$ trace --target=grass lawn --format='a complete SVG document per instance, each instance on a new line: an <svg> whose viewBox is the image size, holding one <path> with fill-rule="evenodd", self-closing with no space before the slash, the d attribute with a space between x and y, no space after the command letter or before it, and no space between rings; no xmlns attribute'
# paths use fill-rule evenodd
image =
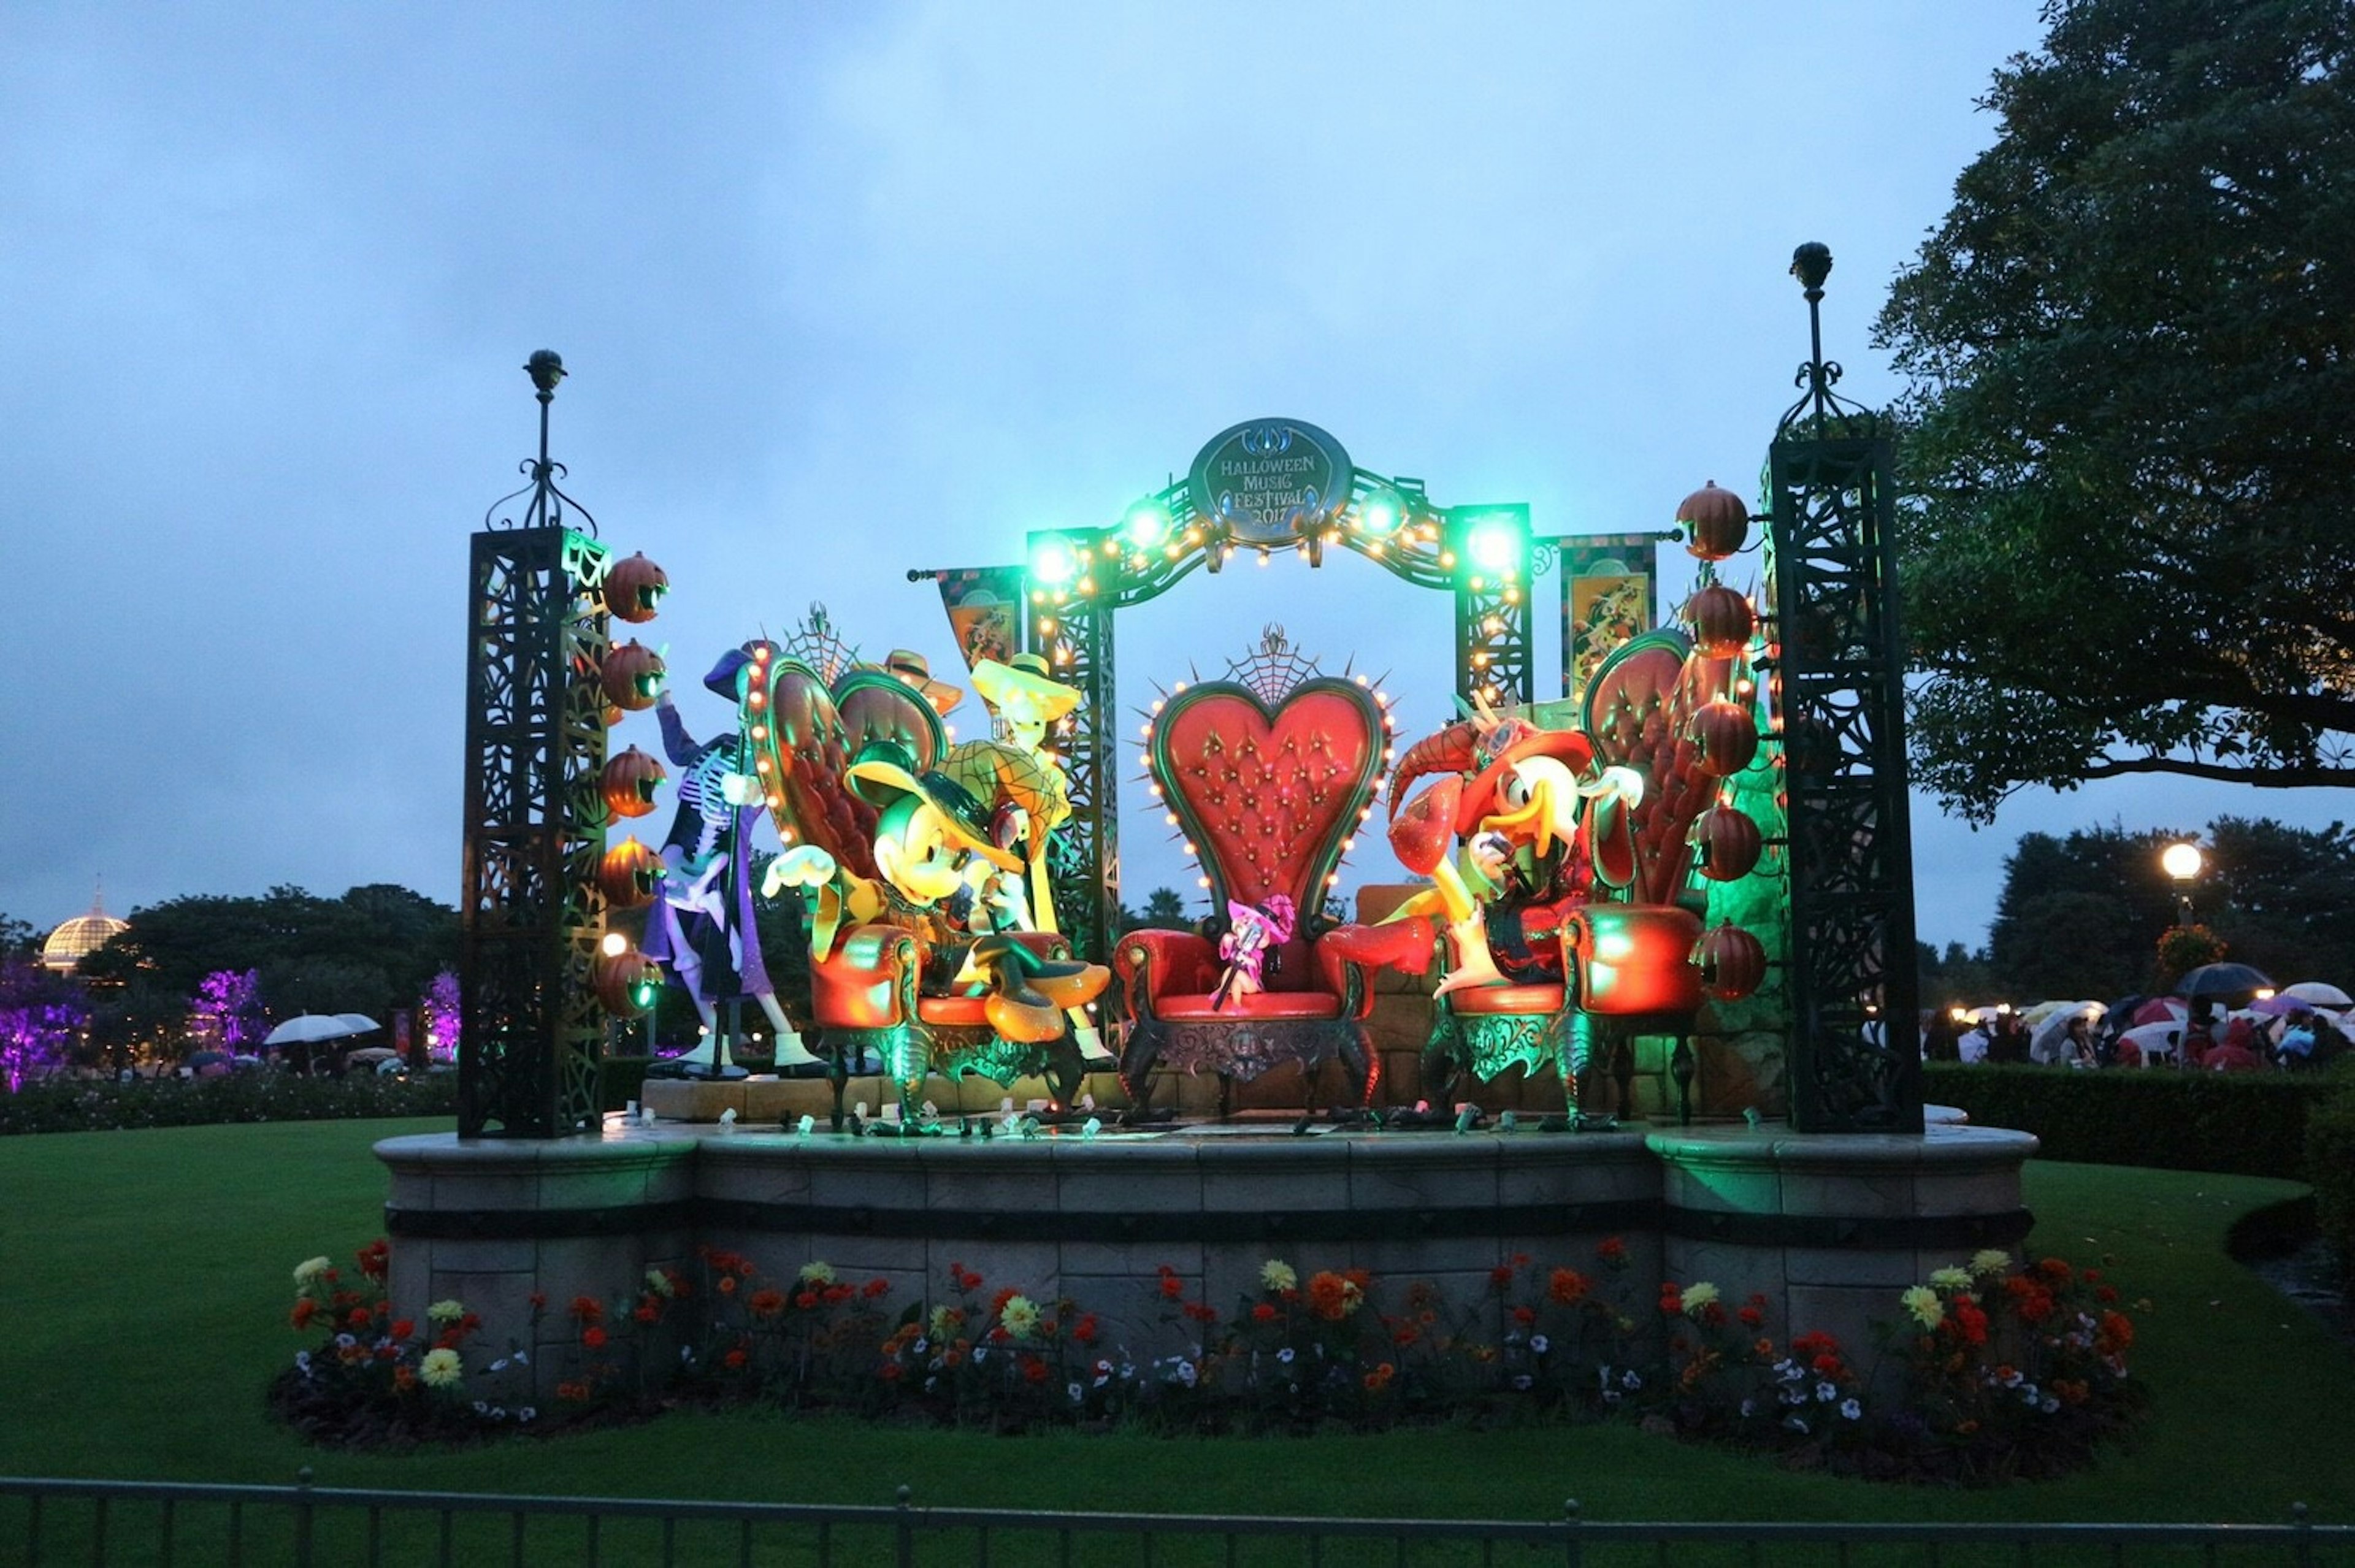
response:
<svg viewBox="0 0 2355 1568"><path fill-rule="evenodd" d="M284 1321L294 1263L323 1251L342 1259L377 1234L385 1183L371 1142L447 1122L325 1122L0 1138L0 1474L284 1482L308 1464L324 1485L883 1503L906 1480L922 1503L1180 1511L1550 1518L1574 1495L1593 1519L2183 1520L2276 1522L2300 1499L2321 1523L2355 1521L2355 1356L2223 1253L2232 1220L2303 1190L2280 1181L2037 1162L2028 1168L2028 1200L2040 1218L2030 1249L2106 1265L2128 1298L2149 1298L2134 1364L2155 1389L2157 1408L2137 1447L2069 1481L1968 1492L1879 1487L1797 1473L1618 1427L1554 1426L1489 1432L1425 1429L1361 1438L1183 1440L1120 1436L997 1438L746 1413L671 1415L655 1424L448 1453L377 1456L311 1451L270 1421L261 1391L299 1343Z"/></svg>

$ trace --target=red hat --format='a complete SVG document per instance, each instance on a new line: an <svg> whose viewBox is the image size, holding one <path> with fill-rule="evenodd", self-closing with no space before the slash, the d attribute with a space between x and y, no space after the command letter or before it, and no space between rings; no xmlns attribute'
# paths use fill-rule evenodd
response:
<svg viewBox="0 0 2355 1568"><path fill-rule="evenodd" d="M1514 764L1536 757L1551 757L1562 763L1574 775L1584 772L1593 762L1593 744L1583 733L1568 730L1542 730L1518 718L1506 720L1482 740L1475 759L1479 771L1465 783L1457 810L1456 834L1466 838L1477 830L1480 820L1496 814L1498 793Z"/></svg>

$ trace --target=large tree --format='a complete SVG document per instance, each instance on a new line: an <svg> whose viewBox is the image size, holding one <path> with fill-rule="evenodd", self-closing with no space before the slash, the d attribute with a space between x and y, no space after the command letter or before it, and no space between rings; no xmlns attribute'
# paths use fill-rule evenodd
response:
<svg viewBox="0 0 2355 1568"><path fill-rule="evenodd" d="M2331 0L2051 0L2041 49L2009 60L1981 104L2000 118L1998 138L1957 179L1955 205L1896 281L1877 328L1910 389L1900 403L1902 472L1911 501L1901 524L1907 620L1917 675L1913 727L1918 776L1955 807L1983 820L2017 787L2156 771L2275 786L2355 784L2355 105L2348 83L2355 5Z"/></svg>

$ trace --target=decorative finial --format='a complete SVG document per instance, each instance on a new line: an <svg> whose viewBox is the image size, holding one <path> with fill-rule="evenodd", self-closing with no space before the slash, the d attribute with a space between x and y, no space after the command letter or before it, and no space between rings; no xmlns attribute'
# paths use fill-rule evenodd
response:
<svg viewBox="0 0 2355 1568"><path fill-rule="evenodd" d="M1820 297L1824 284L1833 265L1833 258L1828 246L1820 242L1811 241L1800 244L1795 251L1789 272L1799 280L1811 301Z"/></svg>
<svg viewBox="0 0 2355 1568"><path fill-rule="evenodd" d="M542 349L532 353L524 368L531 379L543 402L551 397L558 384L567 374L559 354L552 350Z"/></svg>

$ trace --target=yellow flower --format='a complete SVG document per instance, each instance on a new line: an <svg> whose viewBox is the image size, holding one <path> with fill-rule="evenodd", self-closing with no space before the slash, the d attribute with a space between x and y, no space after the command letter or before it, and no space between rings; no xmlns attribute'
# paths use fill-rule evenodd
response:
<svg viewBox="0 0 2355 1568"><path fill-rule="evenodd" d="M822 1261L814 1261L804 1265L799 1272L799 1278L803 1284L823 1286L833 1284L836 1278L835 1272L829 1264Z"/></svg>
<svg viewBox="0 0 2355 1568"><path fill-rule="evenodd" d="M1974 1253L1968 1265L1971 1274L1981 1277L2000 1276L2009 1272L2012 1262L2011 1256L2006 1250L1989 1248Z"/></svg>
<svg viewBox="0 0 2355 1568"><path fill-rule="evenodd" d="M1901 1303L1923 1329L1934 1329L1944 1321L1945 1306L1935 1291L1924 1285L1910 1287L1901 1295Z"/></svg>
<svg viewBox="0 0 2355 1568"><path fill-rule="evenodd" d="M1719 1291L1714 1285L1704 1282L1687 1285L1681 1293L1683 1309L1689 1316L1699 1317L1702 1309L1719 1300Z"/></svg>
<svg viewBox="0 0 2355 1568"><path fill-rule="evenodd" d="M446 1299L433 1303L427 1307L426 1315L430 1320L439 1323L450 1323L458 1321L464 1317L465 1310L461 1303L454 1299Z"/></svg>
<svg viewBox="0 0 2355 1568"><path fill-rule="evenodd" d="M1038 1329L1040 1317L1039 1307L1026 1296L1018 1295L1008 1298L1001 1311L1001 1323L1009 1334L1016 1338L1027 1338Z"/></svg>
<svg viewBox="0 0 2355 1568"><path fill-rule="evenodd" d="M1934 1271L1929 1279L1930 1285L1942 1291L1957 1292L1969 1290L1973 1279L1967 1269L1947 1265Z"/></svg>
<svg viewBox="0 0 2355 1568"><path fill-rule="evenodd" d="M307 1285L324 1275L332 1266L329 1259L323 1255L311 1258L297 1265L293 1271L293 1280L299 1285Z"/></svg>
<svg viewBox="0 0 2355 1568"><path fill-rule="evenodd" d="M463 1374L461 1358L456 1350L446 1349L437 1349L427 1352L419 1364L418 1375L429 1387L442 1388L454 1386L461 1381Z"/></svg>
<svg viewBox="0 0 2355 1568"><path fill-rule="evenodd" d="M932 1339L945 1340L952 1337L954 1330L964 1324L964 1315L959 1309L947 1306L940 1306L933 1308L930 1321Z"/></svg>
<svg viewBox="0 0 2355 1568"><path fill-rule="evenodd" d="M1295 1290L1298 1285L1298 1277L1294 1268L1281 1260L1270 1259L1263 1263L1260 1274L1263 1287L1271 1292L1279 1293Z"/></svg>

